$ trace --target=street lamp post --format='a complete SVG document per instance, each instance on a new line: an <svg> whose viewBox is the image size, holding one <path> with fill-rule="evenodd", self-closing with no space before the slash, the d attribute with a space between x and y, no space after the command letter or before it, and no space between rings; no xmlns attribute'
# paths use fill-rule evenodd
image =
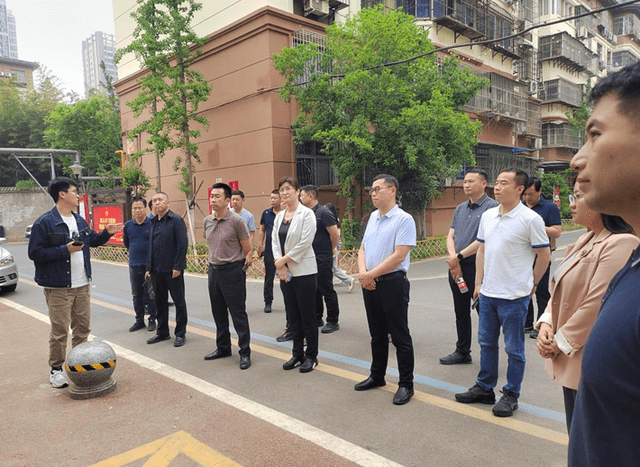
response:
<svg viewBox="0 0 640 467"><path fill-rule="evenodd" d="M79 186L82 177L81 176L82 171L84 167L77 161L75 161L73 165L69 166L69 167L75 175L76 181Z"/></svg>

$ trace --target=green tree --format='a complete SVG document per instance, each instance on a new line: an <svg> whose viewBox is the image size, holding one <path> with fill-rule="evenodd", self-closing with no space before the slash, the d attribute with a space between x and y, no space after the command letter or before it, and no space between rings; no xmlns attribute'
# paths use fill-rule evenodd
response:
<svg viewBox="0 0 640 467"><path fill-rule="evenodd" d="M200 136L200 131L195 126L208 127L208 120L198 113L198 106L208 98L211 88L201 74L190 67L202 52L199 48L207 39L197 37L190 25L194 15L203 5L190 0L138 0L138 9L130 15L137 21L133 42L117 54L119 59L124 53L132 52L150 72L139 79L141 90L136 99L127 103L138 117L146 110L151 110L151 117L141 123L133 130L133 134L149 133L150 137L148 142L154 145L159 158L169 149L180 149L180 153L174 159L173 169L182 173L182 180L177 187L186 194L189 215L189 224L192 243L195 243L194 224L195 193L193 184L194 164L201 161L197 153L197 145L192 141Z"/></svg>
<svg viewBox="0 0 640 467"><path fill-rule="evenodd" d="M148 178L145 172L141 168L135 167L123 167L120 171L120 175L122 178L122 185L130 188L133 190L134 196L139 196L144 197L151 186Z"/></svg>
<svg viewBox="0 0 640 467"><path fill-rule="evenodd" d="M90 176L117 176L120 166L120 158L114 153L122 147L120 114L112 105L108 97L102 94L94 94L89 99L79 101L73 104L58 104L46 120L45 140L50 148L76 150L81 152L82 156L81 162L84 168L83 175ZM73 175L68 168L73 162L73 156L59 156L64 164L65 170L68 175Z"/></svg>
<svg viewBox="0 0 640 467"><path fill-rule="evenodd" d="M572 191L569 185L568 180L572 170L568 168L562 173L544 173L538 174L542 185L541 191L544 198L550 201L553 201L555 187L559 187L559 195L561 203L560 211L562 219L567 219L571 217L571 210L569 206L568 196Z"/></svg>
<svg viewBox="0 0 640 467"><path fill-rule="evenodd" d="M578 107L567 112L565 112L573 129L583 135L586 124L593 110L591 105L589 102L589 96L591 89L591 81L589 78L583 87L581 100Z"/></svg>
<svg viewBox="0 0 640 467"><path fill-rule="evenodd" d="M472 150L482 123L471 121L462 108L489 81L477 77L468 69L461 67L455 58L447 58L439 62L433 54L416 59L406 60L434 49L425 29L413 23L413 17L399 11L385 11L380 7L364 9L343 23L336 23L327 27L324 47L308 44L284 49L273 57L275 69L286 78L280 89L280 97L286 101L295 98L301 110L293 124L296 144L313 140L323 142L324 153L331 156L345 194L352 189L354 179L363 186L369 183L374 172L388 172L398 178L404 207L416 217L419 236L423 236L425 228L424 209L436 194L444 178L458 174L463 164L474 164ZM391 66L386 65L394 62L402 62Z"/></svg>
<svg viewBox="0 0 640 467"><path fill-rule="evenodd" d="M7 148L47 148L44 138L44 133L46 126L45 120L55 106L62 102L66 97L56 77L51 74L45 67L40 67L36 72L36 82L38 83L34 89L22 89L15 80L0 80L0 147ZM18 181L25 178L26 174L24 170L14 158L8 155L1 155L0 160L0 186L12 186ZM41 184L46 184L51 178L50 162L35 160L23 162ZM56 167L62 167L62 162L56 161Z"/></svg>

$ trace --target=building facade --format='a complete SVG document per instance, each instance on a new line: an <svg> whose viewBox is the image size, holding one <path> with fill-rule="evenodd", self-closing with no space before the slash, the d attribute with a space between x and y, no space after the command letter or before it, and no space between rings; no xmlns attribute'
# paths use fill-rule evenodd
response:
<svg viewBox="0 0 640 467"><path fill-rule="evenodd" d="M105 72L115 82L118 78L118 70L114 63L115 45L115 36L98 31L82 42L82 45L85 97L90 97L91 93L97 91L103 93L107 93ZM105 71L102 70L101 65L104 61L105 67Z"/></svg>
<svg viewBox="0 0 640 467"><path fill-rule="evenodd" d="M0 0L0 57L4 57L14 59L18 59L17 31L16 30L16 21L15 17L7 7L5 0Z"/></svg>
<svg viewBox="0 0 640 467"><path fill-rule="evenodd" d="M39 67L38 63L8 58L0 57L0 80L15 80L17 85L22 88L30 89L34 88L33 72Z"/></svg>
<svg viewBox="0 0 640 467"><path fill-rule="evenodd" d="M465 43L469 46L454 50L461 62L492 83L465 106L470 117L484 123L475 152L476 164L488 172L490 185L504 167L519 167L531 174L541 168L562 170L583 142L581 132L570 127L568 114L579 106L586 83L639 59L640 13L638 6L615 9L545 27L531 28L539 23L567 17L611 5L610 0L338 0L246 0L224 8L205 1L193 21L196 34L209 37L195 66L213 87L209 100L199 108L212 125L197 142L202 163L196 166L197 183L237 180L246 197L246 207L256 215L268 204L268 196L281 176L294 174L303 182L321 186L321 202L335 201L338 185L329 159L321 154L316 144L293 145L290 125L296 116L297 106L279 101L276 90L282 79L271 65L271 53L309 41L322 45L324 25L382 2L387 8L401 8L414 16L417 24L429 29L430 38L437 47ZM116 85L121 105L124 147L129 155L145 147L144 141L126 139L136 122L126 104L138 94L137 78L145 74L132 56L124 56L119 66L120 81ZM427 210L427 235L446 234L454 207L465 199L459 181L465 175L465 167L457 180L443 180L442 195ZM129 14L135 6L135 0L114 2L118 49L127 46L135 25ZM161 160L162 188L173 197L182 197L175 187L181 176L172 170L172 156ZM137 160L152 181L156 175L154 156L150 153ZM366 193L358 197L355 216L361 215ZM206 191L198 194L198 205L207 206ZM520 36L489 42L518 32L525 32ZM337 203L344 214L345 201Z"/></svg>

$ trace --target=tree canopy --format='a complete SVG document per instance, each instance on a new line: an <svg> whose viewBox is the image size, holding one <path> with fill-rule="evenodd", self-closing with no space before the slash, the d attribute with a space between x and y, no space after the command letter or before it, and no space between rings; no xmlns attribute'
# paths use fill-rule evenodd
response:
<svg viewBox="0 0 640 467"><path fill-rule="evenodd" d="M92 94L88 100L81 100L71 105L63 103L57 105L46 119L47 127L44 134L47 147L54 149L67 149L80 151L82 155L83 175L90 176L112 176L117 175L120 165L120 158L114 153L122 148L120 114L106 95L102 94ZM66 173L71 176L68 166L73 163L73 156L59 156L63 160Z"/></svg>
<svg viewBox="0 0 640 467"><path fill-rule="evenodd" d="M461 67L458 60L450 57L440 60L433 54L410 60L406 60L434 49L425 29L414 24L413 17L399 11L387 11L379 7L363 9L343 23L335 23L326 28L325 45L304 44L284 49L273 57L275 67L286 79L280 90L280 97L285 100L295 98L301 110L292 126L297 144L313 140L323 142L324 153L333 157L333 165L344 188L349 187L354 179L362 185L370 184L374 172L386 172L398 177L404 206L424 218L421 212L435 195L444 178L459 173L462 164L474 164L473 150L481 124L472 122L462 108L489 81L476 77L471 70ZM386 65L405 60L391 66Z"/></svg>

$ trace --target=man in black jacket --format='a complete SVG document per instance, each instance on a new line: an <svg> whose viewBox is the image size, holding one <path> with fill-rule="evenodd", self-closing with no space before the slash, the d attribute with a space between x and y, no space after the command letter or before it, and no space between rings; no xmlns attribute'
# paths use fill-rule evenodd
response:
<svg viewBox="0 0 640 467"><path fill-rule="evenodd" d="M73 180L65 177L58 177L50 182L49 193L55 203L55 207L38 218L33 225L29 242L28 255L35 263L35 281L44 289L51 325L49 344L50 383L56 388L62 388L68 385L62 366L65 362L69 326L73 330L72 345L74 347L86 341L90 333L90 292L91 268L89 247L96 247L106 243L121 225L110 224L99 234L90 229L84 219L73 211L78 205L77 183Z"/></svg>
<svg viewBox="0 0 640 467"><path fill-rule="evenodd" d="M172 212L169 208L169 202L168 195L163 192L156 192L152 199L155 215L152 221L152 226L150 236L150 245L145 278L152 280L155 292L157 313L157 331L156 335L147 340L148 345L170 339L170 335L168 323L168 297L169 291L176 307L176 322L174 347L182 347L186 339L187 311L185 297L184 270L186 266L186 256L188 243L185 224L181 217Z"/></svg>

